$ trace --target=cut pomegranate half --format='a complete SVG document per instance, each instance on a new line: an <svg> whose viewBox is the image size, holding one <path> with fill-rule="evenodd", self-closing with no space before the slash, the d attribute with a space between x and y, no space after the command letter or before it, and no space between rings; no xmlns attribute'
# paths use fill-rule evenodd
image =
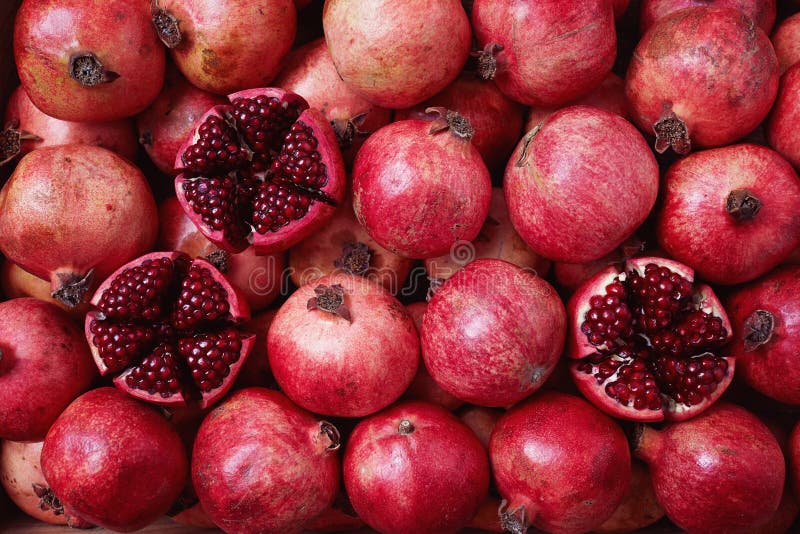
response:
<svg viewBox="0 0 800 534"><path fill-rule="evenodd" d="M204 409L219 400L230 388L253 347L255 335L239 330L238 325L251 317L246 302L213 265L202 259L193 259L181 252L158 252L145 255L121 267L102 283L90 301L95 309L86 314L85 333L95 362L102 375L115 374L114 383L118 388L139 399L162 405L197 403Z"/></svg>
<svg viewBox="0 0 800 534"><path fill-rule="evenodd" d="M596 274L578 289L568 303L568 313L571 323L567 354L578 361L571 363L571 372L580 391L599 408L612 416L636 421L685 420L704 411L720 397L732 380L735 360L718 352L731 337L731 326L726 313L712 289L708 285L694 283L694 270L680 263L663 258L641 257L628 260L622 269L612 266Z"/></svg>
<svg viewBox="0 0 800 534"><path fill-rule="evenodd" d="M258 254L268 254L289 248L320 228L332 215L344 196L346 176L336 136L330 124L318 110L310 109L303 97L274 87L242 91L229 95L230 104L214 106L199 121L191 137L178 152L175 167L183 171L174 181L177 197L184 210L201 232L219 247L230 252L240 252L252 244Z"/></svg>

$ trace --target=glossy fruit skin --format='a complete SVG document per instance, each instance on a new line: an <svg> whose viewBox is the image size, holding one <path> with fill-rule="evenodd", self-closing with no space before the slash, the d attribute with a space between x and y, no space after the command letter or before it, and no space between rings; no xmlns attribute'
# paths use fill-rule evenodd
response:
<svg viewBox="0 0 800 534"><path fill-rule="evenodd" d="M795 65L787 70L781 78L780 87L775 104L766 123L766 135L769 145L793 165L795 169L800 168L800 137L793 126L800 117L800 106L797 95L800 90L800 66Z"/></svg>
<svg viewBox="0 0 800 534"><path fill-rule="evenodd" d="M663 204L656 217L656 231L659 244L671 257L695 269L699 277L717 284L736 284L755 279L780 263L800 244L800 179L789 163L773 150L759 145L740 144L693 154L673 164L666 173L663 183ZM761 207L750 217L737 215L730 205L731 192L746 192L759 200Z"/></svg>
<svg viewBox="0 0 800 534"><path fill-rule="evenodd" d="M508 501L505 512L519 518L522 506L528 524L554 534L587 532L598 526L611 516L624 497L630 480L630 455L626 438L618 424L578 397L554 392L543 392L510 409L497 423L490 439L489 454L496 484L501 496Z"/></svg>
<svg viewBox="0 0 800 534"><path fill-rule="evenodd" d="M183 444L175 429L156 409L131 398L113 388L103 387L86 393L74 401L61 415L49 431L43 445L41 460L44 475L56 495L79 516L99 526L122 532L138 530L153 522L167 511L184 486L188 473L188 462Z"/></svg>
<svg viewBox="0 0 800 534"><path fill-rule="evenodd" d="M755 416L741 407L725 402L717 404L691 420L669 425L659 432L646 426L640 430L634 441L634 455L648 463L656 495L668 518L688 533L722 533L745 532L770 518L777 509L782 495L785 473L784 459L780 447L769 429Z"/></svg>
<svg viewBox="0 0 800 534"><path fill-rule="evenodd" d="M81 121L109 121L131 116L144 110L156 97L163 83L165 67L165 51L153 30L147 3L116 0L101 2L88 2L81 0L51 0L41 1L27 0L22 3L16 17L14 29L14 54L22 84L34 104L46 114L62 120ZM70 77L70 56L91 52L102 64L104 68L120 75L111 81L92 86L85 86Z"/></svg>
<svg viewBox="0 0 800 534"><path fill-rule="evenodd" d="M566 330L566 315L563 304L553 288L543 279L510 263L493 259L480 259L472 262L452 276L434 295L427 307L421 327L421 344L425 365L432 377L445 391L462 400L482 406L501 407L515 403L535 392L552 372L563 348Z"/></svg>
<svg viewBox="0 0 800 534"><path fill-rule="evenodd" d="M800 61L800 45L798 41L798 33L800 30L800 15L795 14L783 20L775 30L771 38L779 62L781 75L782 75L797 62Z"/></svg>
<svg viewBox="0 0 800 534"><path fill-rule="evenodd" d="M440 407L424 402L405 402L364 419L355 428L348 441L343 460L344 484L356 512L371 527L385 534L422 533L454 533L467 525L486 495L489 483L489 467L486 453L475 435L451 413ZM410 424L413 429L409 432L402 426Z"/></svg>
<svg viewBox="0 0 800 534"><path fill-rule="evenodd" d="M392 109L401 109L415 105L441 91L456 78L464 65L470 51L471 28L466 14L459 0L444 0L433 3L426 0L411 0L400 3L381 0L366 2L359 0L326 0L323 11L323 26L327 45L337 71L350 88L375 105Z"/></svg>
<svg viewBox="0 0 800 534"><path fill-rule="evenodd" d="M226 532L234 534L254 532L275 533L301 532L305 523L321 513L332 503L339 486L338 433L335 444L321 428L329 424L318 420L311 414L297 407L279 392L262 388L246 388L235 393L208 415L201 425L194 443L192 458L192 480L201 504L211 519Z"/></svg>
<svg viewBox="0 0 800 534"><path fill-rule="evenodd" d="M706 7L733 8L739 10L751 19L768 35L772 30L776 16L776 0L643 0L640 19L640 30L642 35L660 19L678 10L693 7Z"/></svg>
<svg viewBox="0 0 800 534"><path fill-rule="evenodd" d="M504 190L510 218L515 229L534 252L554 261L580 263L598 259L618 247L645 220L655 203L658 190L659 174L655 158L642 135L625 119L610 112L587 106L573 106L556 111L537 129L531 130L518 144L507 165L504 180Z"/></svg>

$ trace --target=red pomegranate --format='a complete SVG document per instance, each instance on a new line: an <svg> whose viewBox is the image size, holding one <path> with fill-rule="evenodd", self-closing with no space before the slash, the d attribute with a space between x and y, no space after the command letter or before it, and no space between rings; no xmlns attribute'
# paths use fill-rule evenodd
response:
<svg viewBox="0 0 800 534"><path fill-rule="evenodd" d="M327 46L335 67L341 78L351 89L375 105L392 109L406 108L419 103L439 92L455 80L468 58L471 42L470 23L459 0L441 0L435 3L424 0L407 0L403 2L363 2L359 0L327 0L323 12L323 25Z"/></svg>
<svg viewBox="0 0 800 534"><path fill-rule="evenodd" d="M226 532L233 534L257 532L300 533L307 522L320 514L332 504L338 488L340 463L336 451L340 445L340 436L335 427L298 408L279 392L260 388L248 388L236 392L206 417L197 433L192 456L192 480L201 504L214 522Z"/></svg>
<svg viewBox="0 0 800 534"><path fill-rule="evenodd" d="M343 479L354 509L367 525L384 534L429 533L454 533L465 527L476 513L488 490L489 480L489 467L486 453L475 435L451 413L441 407L422 402L409 402L399 404L359 422L348 440L343 459Z"/></svg>
<svg viewBox="0 0 800 534"><path fill-rule="evenodd" d="M21 3L14 25L14 57L22 85L35 106L51 117L69 121L109 121L131 116L144 110L157 96L163 83L165 68L165 53L151 25L147 3L124 0L110 0L102 2L89 2L82 0L26 0Z"/></svg>
<svg viewBox="0 0 800 534"><path fill-rule="evenodd" d="M358 516L352 506L348 497L342 487L337 494L332 505L313 520L306 524L305 529L314 532L351 532L363 529L366 525Z"/></svg>
<svg viewBox="0 0 800 534"><path fill-rule="evenodd" d="M566 317L562 302L555 291L544 279L505 261L492 259L480 259L472 262L456 273L441 286L430 301L424 315L421 330L422 353L426 367L433 378L443 389L461 400L482 406L503 407L519 401L535 392L552 372L563 348L566 329Z"/></svg>
<svg viewBox="0 0 800 534"><path fill-rule="evenodd" d="M517 146L506 168L504 190L510 218L515 229L535 253L555 261L581 263L601 258L616 248L641 225L654 206L658 190L659 174L657 163L644 138L628 121L613 113L588 106L572 106L554 113L539 127L530 131Z"/></svg>
<svg viewBox="0 0 800 534"><path fill-rule="evenodd" d="M73 307L67 305L51 296L50 283L26 271L14 263L3 259L0 265L0 287L4 296L9 299L28 297L32 297L55 305L68 313L71 317L82 320L89 307L88 302L83 302Z"/></svg>
<svg viewBox="0 0 800 534"><path fill-rule="evenodd" d="M256 253L265 254L285 250L321 228L330 218L343 199L346 179L340 151L332 128L326 119L296 94L274 88L262 88L243 91L229 95L230 105L212 107L198 122L194 133L179 150L175 165L182 173L174 180L177 197L189 217L209 240L227 252L240 252L253 244Z"/></svg>
<svg viewBox="0 0 800 534"><path fill-rule="evenodd" d="M143 528L167 512L186 482L189 466L183 444L176 431L157 410L125 395L114 388L104 387L87 392L75 400L59 417L47 433L41 453L42 471L54 494L59 498L67 512L99 526L119 532L129 532Z"/></svg>
<svg viewBox="0 0 800 534"><path fill-rule="evenodd" d="M767 35L740 11L732 8L698 7L679 10L658 20L637 45L626 75L626 94L634 121L646 132L656 132L655 150L662 153L671 147L677 154L687 154L693 146L703 148L727 145L751 132L767 115L777 95L779 73L777 58Z"/></svg>
<svg viewBox="0 0 800 534"><path fill-rule="evenodd" d="M474 0L472 12L472 23L479 48L485 50L479 58L480 72L485 79L494 79L501 91L514 100L527 105L546 107L556 107L585 95L597 87L612 68L616 54L616 35L612 2L605 0L582 0L575 2L565 2L558 0L542 0L532 4L524 0Z"/></svg>
<svg viewBox="0 0 800 534"><path fill-rule="evenodd" d="M689 534L700 533L704 534L746 532L769 519L777 509L782 495L785 474L784 459L780 447L770 431L758 418L743 408L729 403L718 403L702 414L688 421L668 425L659 431L645 425L639 426L634 441L634 455L648 463L657 499L672 522Z"/></svg>
<svg viewBox="0 0 800 534"><path fill-rule="evenodd" d="M615 422L578 397L554 392L543 392L510 409L496 424L490 440L489 453L497 489L504 500L499 511L501 524L506 531L523 534L531 526L556 534L587 532L599 526L612 515L625 496L631 476L631 462L627 441L623 432Z"/></svg>
<svg viewBox="0 0 800 534"><path fill-rule="evenodd" d="M794 14L781 22L772 35L771 40L778 59L781 74L783 74L792 66L800 60L800 14Z"/></svg>
<svg viewBox="0 0 800 534"><path fill-rule="evenodd" d="M769 145L796 167L800 169L800 136L793 127L794 121L800 118L800 106L797 95L800 90L800 67L795 66L788 69L781 78L780 89L772 111L766 123L765 132Z"/></svg>
<svg viewBox="0 0 800 534"><path fill-rule="evenodd" d="M641 461L633 460L631 467L631 480L626 494L622 502L611 517L592 531L598 534L625 534L643 529L655 523L664 517L664 511L658 503L648 468Z"/></svg>
<svg viewBox="0 0 800 534"><path fill-rule="evenodd" d="M54 305L31 298L17 298L0 303L0 407L0 439L19 441L37 441L43 439L51 425L72 400L91 387L97 375L80 329L67 314Z"/></svg>
<svg viewBox="0 0 800 534"><path fill-rule="evenodd" d="M255 334L255 338L252 351L235 381L234 388L239 389L247 387L267 387L273 389L278 389L270 369L267 354L267 334L270 326L278 310L271 309L253 315L251 319L241 325L244 330Z"/></svg>
<svg viewBox="0 0 800 534"><path fill-rule="evenodd" d="M676 11L691 7L705 7L734 8L745 14L769 36L776 19L776 0L644 0L641 7L640 28L642 35L659 20Z"/></svg>
<svg viewBox="0 0 800 534"><path fill-rule="evenodd" d="M460 242L473 240L478 234L488 212L491 193L491 182L489 173L479 153L470 141L474 130L467 120L455 112L436 108L438 118L431 121L412 119L395 122L382 128L368 138L357 155L353 170L353 205L358 220L377 243L396 254L410 258L422 259L443 255Z"/></svg>
<svg viewBox="0 0 800 534"><path fill-rule="evenodd" d="M573 263L555 262L553 266L553 273L558 285L570 294L582 285L594 275L611 265L623 263L629 259L642 254L647 245L634 234L616 249L599 259L581 263Z"/></svg>
<svg viewBox="0 0 800 534"><path fill-rule="evenodd" d="M156 206L151 190L142 172L128 161L103 148L86 145L62 145L35 150L22 159L0 193L0 248L7 258L38 277L50 281L52 296L70 306L77 306L94 287L120 265L149 250L155 241L158 225Z"/></svg>
<svg viewBox="0 0 800 534"><path fill-rule="evenodd" d="M160 39L167 46L176 65L191 84L202 90L222 95L255 87L263 87L270 83L280 68L282 60L290 49L296 33L297 17L293 0L231 0L221 4L214 0L195 0L191 2L180 0L151 0L152 22Z"/></svg>
<svg viewBox="0 0 800 534"><path fill-rule="evenodd" d="M787 476L790 480L792 489L796 496L800 487L800 421L794 425L794 426L789 437L788 448L786 455L788 460L789 470Z"/></svg>
<svg viewBox="0 0 800 534"><path fill-rule="evenodd" d="M733 379L734 361L722 347L731 337L731 327L724 309L711 288L695 282L693 270L675 261L653 257L640 257L628 260L623 267L611 266L592 277L573 294L566 308L570 321L567 355L578 360L571 365L573 377L579 389L595 406L616 417L640 421L685 420L705 410L719 398Z"/></svg>
<svg viewBox="0 0 800 534"><path fill-rule="evenodd" d="M495 425L504 412L503 410L478 406L466 406L457 413L460 420L469 427L478 438L488 453L490 437Z"/></svg>
<svg viewBox="0 0 800 534"><path fill-rule="evenodd" d="M755 144L740 144L693 154L673 164L664 177L663 202L656 219L656 231L659 244L671 257L692 267L706 280L720 284L736 284L755 279L780 263L800 244L800 179L789 163L773 150Z"/></svg>
<svg viewBox="0 0 800 534"><path fill-rule="evenodd" d="M418 334L411 318L400 303L382 287L361 277L347 274L333 274L302 286L281 306L268 331L267 352L271 369L281 389L299 406L319 414L343 417L359 417L373 413L396 401L409 385L417 369L419 358Z"/></svg>

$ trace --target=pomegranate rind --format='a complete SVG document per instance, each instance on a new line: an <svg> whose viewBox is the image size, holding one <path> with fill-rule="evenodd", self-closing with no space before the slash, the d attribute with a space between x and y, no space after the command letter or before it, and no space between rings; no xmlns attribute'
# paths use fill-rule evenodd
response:
<svg viewBox="0 0 800 534"><path fill-rule="evenodd" d="M657 410L647 409L638 409L632 406L622 404L605 393L605 383L613 379L614 375L603 383L598 383L594 374L586 373L580 370L581 362L573 362L570 366L570 371L578 389L584 397L596 407L608 415L620 419L641 422L657 422L665 420L665 411L663 407Z"/></svg>

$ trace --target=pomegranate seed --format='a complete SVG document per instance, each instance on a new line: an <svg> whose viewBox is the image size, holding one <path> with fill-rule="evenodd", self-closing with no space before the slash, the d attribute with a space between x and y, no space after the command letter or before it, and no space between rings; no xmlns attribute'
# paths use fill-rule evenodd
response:
<svg viewBox="0 0 800 534"><path fill-rule="evenodd" d="M228 172L239 168L247 159L247 152L239 146L238 135L235 129L220 117L211 115L197 129L198 138L195 144L190 146L182 155L182 160L187 169L194 172L204 173Z"/></svg>
<svg viewBox="0 0 800 534"><path fill-rule="evenodd" d="M142 319L150 321L155 320L162 315L164 297L172 280L175 266L169 258L147 259L140 265L127 269L115 278L110 287L102 294L98 307L107 317L115 319Z"/></svg>

